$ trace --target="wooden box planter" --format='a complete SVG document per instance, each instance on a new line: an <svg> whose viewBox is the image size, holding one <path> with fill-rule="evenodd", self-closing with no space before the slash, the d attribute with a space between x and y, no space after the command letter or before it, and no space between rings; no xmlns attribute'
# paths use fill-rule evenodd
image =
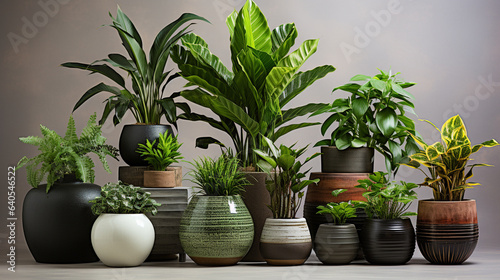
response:
<svg viewBox="0 0 500 280"><path fill-rule="evenodd" d="M119 166L119 180L126 184L130 184L136 186L144 186L144 173L148 170L148 166ZM182 167L178 166L171 166L167 168L167 171L175 171L175 187L182 186Z"/></svg>

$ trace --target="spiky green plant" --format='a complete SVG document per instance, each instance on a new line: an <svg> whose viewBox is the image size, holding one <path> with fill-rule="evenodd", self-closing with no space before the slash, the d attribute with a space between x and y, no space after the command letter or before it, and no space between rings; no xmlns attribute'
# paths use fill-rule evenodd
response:
<svg viewBox="0 0 500 280"><path fill-rule="evenodd" d="M146 138L146 144L139 143L138 147L136 151L143 157L154 170L159 171L163 171L169 166L173 163L177 163L182 157L180 152L178 151L182 143L178 143L177 137L165 132L164 134L160 133L158 139L151 142ZM158 144L155 146L157 140L158 140Z"/></svg>
<svg viewBox="0 0 500 280"><path fill-rule="evenodd" d="M144 213L150 213L154 216L158 212L157 207L161 206L161 204L156 202L155 200L151 198L151 193L144 191L142 188L124 184L120 181L117 183L108 183L101 188L101 196L89 201L92 205L91 207L92 211L95 215L99 215L105 213L125 214Z"/></svg>
<svg viewBox="0 0 500 280"><path fill-rule="evenodd" d="M52 185L66 174L76 173L76 178L84 182L94 183L95 174L93 169L95 165L93 161L87 154L92 153L96 154L107 172L112 173L106 159L108 155L116 159L118 155L118 150L114 147L105 143L107 138L102 137L101 126L96 124L96 114L94 113L90 118L79 138L76 132L75 121L71 115L64 138L41 124L40 126L43 137L33 136L23 137L19 138L21 142L32 145L37 146L40 152L37 156L30 158L24 156L19 162L16 169L26 166L28 183L35 188L46 178L47 183L46 192L49 192Z"/></svg>
<svg viewBox="0 0 500 280"><path fill-rule="evenodd" d="M224 154L215 160L210 158L201 158L193 163L191 163L194 168L190 173L193 179L191 181L200 189L200 193L203 193L209 196L225 196L238 195L243 191L245 186L250 184L243 173L239 170L239 160L233 157L229 157L225 154Z"/></svg>

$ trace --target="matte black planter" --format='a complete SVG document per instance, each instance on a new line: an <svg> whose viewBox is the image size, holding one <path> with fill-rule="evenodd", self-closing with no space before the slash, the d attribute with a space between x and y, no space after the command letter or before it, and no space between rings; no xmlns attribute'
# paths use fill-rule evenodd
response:
<svg viewBox="0 0 500 280"><path fill-rule="evenodd" d="M319 260L325 264L347 264L354 260L357 256L359 247L359 243L358 234L356 228L353 224L348 224L338 225L331 223L326 224L321 224L317 232L314 243L314 249Z"/></svg>
<svg viewBox="0 0 500 280"><path fill-rule="evenodd" d="M141 157L136 151L139 143L145 144L147 139L151 142L158 138L159 134L167 131L171 134L173 134L173 131L170 125L145 125L135 124L133 125L125 125L122 131L119 142L119 148L120 154L122 158L128 165L133 166L147 166L148 164Z"/></svg>
<svg viewBox="0 0 500 280"><path fill-rule="evenodd" d="M45 184L30 190L25 197L22 214L25 239L32 255L38 263L82 263L99 261L93 249L91 242L91 230L94 222L97 218L91 211L91 205L89 201L99 196L101 189L98 185L78 182L66 182L55 183L47 194Z"/></svg>
<svg viewBox="0 0 500 280"><path fill-rule="evenodd" d="M415 233L410 219L394 219L390 220L380 219L366 219L361 234L360 240L364 255L367 261L372 264L383 265L401 265L406 263L412 258L415 247Z"/></svg>
<svg viewBox="0 0 500 280"><path fill-rule="evenodd" d="M357 148L350 148L343 150L339 150L333 146L321 146L321 167L323 173L373 173L374 161L374 149L365 147Z"/></svg>

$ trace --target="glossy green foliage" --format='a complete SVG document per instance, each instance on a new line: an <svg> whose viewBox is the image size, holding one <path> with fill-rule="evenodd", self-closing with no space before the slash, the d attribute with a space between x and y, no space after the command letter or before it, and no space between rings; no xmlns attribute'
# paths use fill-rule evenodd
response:
<svg viewBox="0 0 500 280"><path fill-rule="evenodd" d="M295 24L291 23L281 25L270 31L265 15L253 1L248 0L239 12L235 11L227 18L226 22L229 29L232 70L228 69L217 56L210 52L208 45L202 38L194 34L190 34L182 38L182 46L174 46L171 57L178 65L181 74L188 82L185 86L197 86L193 89L184 90L181 95L193 103L208 108L219 117L216 119L192 112L186 107L179 117L193 121L202 121L229 135L234 145L236 153L243 167L254 166L257 159L253 149L265 150L265 145L262 141L261 134L274 141L280 137L296 129L319 124L314 122L290 123L293 119L313 112L326 105L313 103L293 108L284 109L289 102L317 80L336 69L330 65L320 66L304 72L298 70L316 50L318 45L318 39L304 41L296 50L290 52L298 35ZM221 141L210 137L201 137L196 142L197 147L206 148L210 144L223 145Z"/></svg>
<svg viewBox="0 0 500 280"><path fill-rule="evenodd" d="M153 200L150 193L145 191L140 187L136 187L132 185L126 185L120 181L117 183L108 183L101 188L101 196L89 201L92 205L91 207L93 214L98 215L107 213L122 214L150 213L155 216L158 212L157 208L162 205Z"/></svg>
<svg viewBox="0 0 500 280"><path fill-rule="evenodd" d="M177 137L165 132L164 134L160 133L159 138L151 142L146 138L146 144L139 143L136 152L140 154L153 170L159 171L163 171L169 166L173 163L177 163L181 159L183 158L178 150L182 145L182 143L178 143Z"/></svg>
<svg viewBox="0 0 500 280"><path fill-rule="evenodd" d="M287 218L285 219L295 218L297 211L300 206L304 193L303 189L307 186L314 183L318 183L320 179L308 180L303 180L310 169L306 171L301 171L304 165L314 158L321 154L316 153L306 159L303 163L297 159L306 152L307 147L299 149L294 149L295 144L289 147L282 145L278 148L271 140L263 136L263 138L269 149L269 153L257 149L253 151L261 158L257 163L260 168L271 176L272 180L268 181L266 185L271 197L271 204L269 207L273 213L274 218Z"/></svg>
<svg viewBox="0 0 500 280"><path fill-rule="evenodd" d="M317 142L316 146L324 145L335 146L341 151L348 148L369 147L374 148L384 156L387 170L396 173L400 164L408 162L408 156L417 151L418 147L408 133L416 134L414 121L406 116L407 111L413 113L414 106L412 102L413 96L405 89L415 84L401 81L396 78L399 73L393 75L389 72L380 71L380 73L372 77L364 75L357 75L351 78L351 82L359 82L363 84L349 83L336 88L332 91L342 90L350 93L350 97L337 99L331 104L317 111L313 115L325 113L330 113L330 116L326 119L321 128L321 132L324 136L334 122L339 125L331 133L330 138Z"/></svg>
<svg viewBox="0 0 500 280"><path fill-rule="evenodd" d="M387 178L387 173L381 172L375 172L368 177L370 179L358 180L359 185L355 187L364 189L363 197L365 197L368 201L357 201L358 205L365 210L369 218L388 219L397 219L406 216L416 215L416 213L407 211L413 200L417 199L417 194L413 189L418 188L417 184L400 181L400 183L393 182L389 182Z"/></svg>
<svg viewBox="0 0 500 280"><path fill-rule="evenodd" d="M464 199L465 190L479 184L467 181L473 177L472 169L476 166L492 166L487 164L477 164L467 165L471 155L479 150L483 147L490 147L497 146L498 142L494 139L472 146L467 134L466 126L458 114L445 122L440 131L435 125L428 121L432 125L441 133L441 141L428 146L419 136L413 136L416 141L422 148L420 151L410 156L411 160L407 165L414 168L418 168L422 165L428 168L429 173L422 171L426 176L425 181L421 184L431 187L433 191L434 199L440 201L459 201Z"/></svg>
<svg viewBox="0 0 500 280"><path fill-rule="evenodd" d="M19 162L16 169L26 166L28 183L35 189L45 178L47 182L46 193L57 180L62 179L65 174L75 173L77 178L84 182L94 182L95 175L93 170L94 166L93 160L87 154L91 153L96 154L107 172L112 173L105 157L109 155L116 159L118 155L118 150L111 145L105 144L106 138L102 136L101 126L96 124L96 114L93 114L88 121L87 126L83 129L80 138L76 133L76 129L74 119L70 116L65 136L63 138L55 132L40 124L42 137L34 136L23 137L19 138L21 142L32 145L37 146L40 152L37 156L30 158L24 156Z"/></svg>
<svg viewBox="0 0 500 280"><path fill-rule="evenodd" d="M81 69L94 73L98 73L108 78L120 87L100 83L87 91L76 104L73 110L77 109L89 99L102 92L110 93L111 97L107 98L100 124L103 124L114 110L113 121L115 125L119 124L127 111L131 111L138 123L151 124L159 124L162 117L165 116L168 122L176 126L177 116L176 105L173 99L179 94L173 94L169 97L164 97L163 92L168 83L176 78L178 74L171 75L171 71L165 71L165 66L168 61L172 47L185 35L189 33L187 30L192 23L182 28L185 23L195 20L209 21L194 14L184 13L176 20L164 27L157 35L149 52L149 61L147 60L141 37L133 23L118 7L116 18L110 14L112 21L111 27L116 30L129 57L114 53L108 55L108 57L89 64L74 62L68 62L61 65L65 67ZM125 79L115 69L125 71L132 81L132 91L125 85ZM179 106L186 106L184 103Z"/></svg>
<svg viewBox="0 0 500 280"><path fill-rule="evenodd" d="M356 217L356 208L360 206L358 202L349 201L343 202L331 202L324 206L323 205L317 206L318 211L317 214L324 214L329 215L333 218L333 223L340 225L346 223L347 219ZM332 196L336 197L341 193L345 192L347 189L337 189L332 192Z"/></svg>

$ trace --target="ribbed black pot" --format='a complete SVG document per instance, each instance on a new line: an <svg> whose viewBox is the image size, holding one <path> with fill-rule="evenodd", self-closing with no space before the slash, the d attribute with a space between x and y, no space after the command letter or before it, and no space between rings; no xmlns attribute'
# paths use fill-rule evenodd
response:
<svg viewBox="0 0 500 280"><path fill-rule="evenodd" d="M46 185L44 184L30 190L25 197L22 214L25 239L31 253L36 261L42 263L85 263L99 261L93 249L91 242L91 230L94 222L97 218L91 211L91 205L89 201L99 196L101 189L98 185L78 182L68 182L70 178L53 185L48 193L46 193Z"/></svg>
<svg viewBox="0 0 500 280"><path fill-rule="evenodd" d="M167 131L171 134L173 134L173 131L170 125L147 125L136 124L132 125L125 125L122 131L119 142L119 149L121 157L128 165L133 166L147 166L148 164L141 157L136 151L139 143L145 144L147 139L151 142L158 138L159 134Z"/></svg>
<svg viewBox="0 0 500 280"><path fill-rule="evenodd" d="M347 264L354 260L357 256L359 247L359 240L356 228L353 224L348 224L338 225L331 223L326 224L321 224L318 229L314 243L314 249L319 260L325 264Z"/></svg>
<svg viewBox="0 0 500 280"><path fill-rule="evenodd" d="M410 219L395 219L391 220L381 219L367 219L361 232L361 236L360 240L365 258L370 264L385 265L401 265L406 263L412 258L415 247L415 232Z"/></svg>
<svg viewBox="0 0 500 280"><path fill-rule="evenodd" d="M323 173L373 173L374 161L374 149L365 147L357 148L348 148L344 150L339 150L333 146L321 146L321 168Z"/></svg>

